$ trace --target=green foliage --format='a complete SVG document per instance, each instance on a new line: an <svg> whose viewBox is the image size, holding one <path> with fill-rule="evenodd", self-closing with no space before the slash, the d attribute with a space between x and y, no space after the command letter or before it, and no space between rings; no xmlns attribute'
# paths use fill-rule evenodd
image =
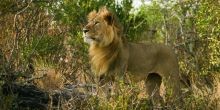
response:
<svg viewBox="0 0 220 110"><path fill-rule="evenodd" d="M162 29L164 22L162 9L157 2L152 2L152 4L148 5L150 4L146 5L146 4L141 6L139 9L138 13L136 13L137 18L138 18L143 21L140 22L140 23L136 21L137 22L133 23L137 25L133 28L130 29L136 29L135 33L140 33L147 32L147 35L139 34L137 35L143 37L143 39L138 39L141 40L155 40L157 42L161 42L163 39L164 38L161 32L162 32Z"/></svg>
<svg viewBox="0 0 220 110"><path fill-rule="evenodd" d="M161 27L163 23L163 16L162 9L157 2L154 2L150 5L142 5L140 8L140 12L138 13L138 17L139 16L143 17L145 21L143 22L147 22L147 25L151 27L157 28L161 28Z"/></svg>
<svg viewBox="0 0 220 110"><path fill-rule="evenodd" d="M219 8L220 3L215 1L204 0L198 4L201 6L199 7L198 12L196 16L196 24L197 30L199 34L198 35L202 42L203 44L201 45L205 47L204 48L200 50L207 55L202 57L204 57L203 61L204 60L202 67L203 72L208 73L215 73L220 72L220 40L220 28L219 24L220 12L220 6Z"/></svg>
<svg viewBox="0 0 220 110"><path fill-rule="evenodd" d="M58 52L61 52L63 44L62 46L62 36L41 36L43 37L38 38L40 37L33 37L33 38L30 44L25 44L23 48L24 48L24 53L23 51L24 58L30 57L29 56L29 54L32 53L32 55L37 56L44 58L46 57L50 57L54 55L59 54Z"/></svg>

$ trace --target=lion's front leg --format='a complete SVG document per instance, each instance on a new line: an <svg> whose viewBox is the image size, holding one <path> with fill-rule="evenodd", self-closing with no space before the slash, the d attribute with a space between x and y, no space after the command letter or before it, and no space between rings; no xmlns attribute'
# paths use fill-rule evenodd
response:
<svg viewBox="0 0 220 110"><path fill-rule="evenodd" d="M110 98L113 94L113 87L115 78L112 76L106 75L108 74L104 74L96 78L97 92L97 94L102 96L106 98L107 100L110 99Z"/></svg>
<svg viewBox="0 0 220 110"><path fill-rule="evenodd" d="M108 99L113 96L115 97L115 96L117 97L119 95L120 91L120 84L122 83L126 83L124 82L126 78L125 78L126 76L124 74L120 73L112 73L110 74L106 74L99 77L99 80L98 85L101 90L105 95L107 98Z"/></svg>

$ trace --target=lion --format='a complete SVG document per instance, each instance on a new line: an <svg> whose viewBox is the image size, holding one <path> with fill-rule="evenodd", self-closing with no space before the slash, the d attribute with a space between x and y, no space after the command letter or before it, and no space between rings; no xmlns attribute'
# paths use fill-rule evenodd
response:
<svg viewBox="0 0 220 110"><path fill-rule="evenodd" d="M149 97L153 95L156 98L162 97L159 92L159 89L156 89L157 87L160 88L162 81L166 87L170 89L170 93L172 93L172 96L178 96L180 92L180 79L178 63L177 57L174 51L168 46L163 44L141 43L136 43L128 42L123 35L123 28L118 21L117 17L110 11L105 7L101 7L97 13L97 11L93 11L88 14L88 22L83 29L83 34L84 42L89 43L89 54L92 72L94 72L96 76L100 78L100 83L104 79L106 81L114 81L118 77L123 77L126 73L132 82L138 82L143 80L145 81L146 91Z"/></svg>

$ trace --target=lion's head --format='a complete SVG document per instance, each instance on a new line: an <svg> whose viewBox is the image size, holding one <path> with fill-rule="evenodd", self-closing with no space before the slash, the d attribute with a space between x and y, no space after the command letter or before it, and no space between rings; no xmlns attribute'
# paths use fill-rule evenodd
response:
<svg viewBox="0 0 220 110"><path fill-rule="evenodd" d="M110 12L105 6L98 11L99 12L93 11L88 14L88 23L83 29L83 37L85 42L91 45L96 45L102 47L103 47L107 46L113 42L113 40L116 40L118 36L117 34L122 30L120 26L115 22L117 21L115 16L114 16L112 12Z"/></svg>

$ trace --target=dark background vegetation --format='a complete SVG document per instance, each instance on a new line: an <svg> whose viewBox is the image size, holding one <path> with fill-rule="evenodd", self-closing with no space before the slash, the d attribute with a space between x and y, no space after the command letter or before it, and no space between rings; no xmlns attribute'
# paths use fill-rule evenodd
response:
<svg viewBox="0 0 220 110"><path fill-rule="evenodd" d="M141 42L164 43L173 47L178 56L181 73L185 74L189 80L192 86L192 93L184 99L184 105L183 109L220 109L217 101L220 94L220 86L219 82L220 68L220 2L217 0L149 0L152 4L144 4L144 0L141 6L137 8L133 8L133 0L121 0L117 2L113 0L1 0L0 7L0 85L14 83L24 85L33 84L45 91L50 91L63 88L65 84L93 84L92 72L91 74L87 53L88 45L83 43L82 34L82 28L86 23L86 17L89 12L93 10L97 10L102 6L106 6L114 12L118 16L119 20L124 27L124 34L129 41L136 42ZM130 102L130 95L122 94L127 98L118 98L105 104L105 100L97 101L97 98L92 97L87 100L90 106L82 106L86 109L96 109L95 107L102 109L106 108L113 109L129 109L130 104L133 104L130 109L146 108L138 98ZM17 94L10 96L4 96L0 91L0 108L9 109L15 108L13 101ZM71 104L59 109L73 109ZM81 90L86 93L90 90ZM121 90L127 90L126 88Z"/></svg>

